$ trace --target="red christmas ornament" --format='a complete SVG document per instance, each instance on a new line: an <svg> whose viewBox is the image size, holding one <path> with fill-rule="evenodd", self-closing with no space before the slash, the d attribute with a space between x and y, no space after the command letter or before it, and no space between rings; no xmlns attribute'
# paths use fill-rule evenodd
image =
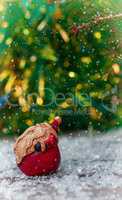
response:
<svg viewBox="0 0 122 200"><path fill-rule="evenodd" d="M60 153L58 145L58 139L57 134L58 128L61 122L61 121L60 117L56 117L51 124L46 123L38 124L27 129L17 140L14 146L14 150L16 157L16 161L18 166L22 172L28 176L34 176L45 175L51 173L56 172L59 166L61 157L60 158Z"/></svg>

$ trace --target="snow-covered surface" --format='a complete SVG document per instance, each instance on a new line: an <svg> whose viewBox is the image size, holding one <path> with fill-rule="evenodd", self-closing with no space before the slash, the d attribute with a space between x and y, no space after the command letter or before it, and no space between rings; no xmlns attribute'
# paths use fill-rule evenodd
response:
<svg viewBox="0 0 122 200"><path fill-rule="evenodd" d="M20 172L16 166L15 161L14 155L12 150L13 140L1 139L0 144L0 200L75 200L122 200L122 131L120 130L115 133L111 133L107 135L101 136L91 137L93 136L87 137L81 136L80 133L75 136L65 136L60 138L60 147L62 155L62 160L61 165L59 171L55 174L49 176L41 177L27 177Z"/></svg>

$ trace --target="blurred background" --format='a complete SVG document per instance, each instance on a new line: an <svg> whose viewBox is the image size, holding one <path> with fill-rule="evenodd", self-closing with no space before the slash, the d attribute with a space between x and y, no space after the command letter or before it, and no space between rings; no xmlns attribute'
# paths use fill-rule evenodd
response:
<svg viewBox="0 0 122 200"><path fill-rule="evenodd" d="M66 0L62 1L46 0L0 0L0 135L11 135L20 134L28 127L34 124L52 120L57 115L61 116L63 121L61 129L64 132L81 129L85 129L96 130L96 132L106 131L111 129L120 127L122 124L122 0Z"/></svg>

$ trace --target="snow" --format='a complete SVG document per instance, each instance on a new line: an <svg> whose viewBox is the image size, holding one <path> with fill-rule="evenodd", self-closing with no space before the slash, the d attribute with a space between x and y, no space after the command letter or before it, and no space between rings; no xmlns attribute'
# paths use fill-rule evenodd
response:
<svg viewBox="0 0 122 200"><path fill-rule="evenodd" d="M15 159L12 148L13 148L13 139L1 139L0 144L0 199L5 200L66 200L93 200L118 200L122 199L122 130L117 130L119 131L112 132L103 136L90 136L88 137L82 136L82 133L74 133L70 135L66 136L60 137L60 147L62 156L62 160L60 168L57 173L49 176L41 177L27 177L19 171L19 170L16 166Z"/></svg>

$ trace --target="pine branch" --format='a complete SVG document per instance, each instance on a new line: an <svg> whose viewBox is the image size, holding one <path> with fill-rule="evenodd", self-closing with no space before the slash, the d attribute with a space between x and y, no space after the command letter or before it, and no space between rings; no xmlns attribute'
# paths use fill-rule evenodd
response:
<svg viewBox="0 0 122 200"><path fill-rule="evenodd" d="M98 25L100 23L104 21L114 20L115 19L122 18L122 13L118 13L120 14L113 15L103 16L105 17L99 16L97 17L92 21L88 23L84 23L78 26L76 26L72 28L72 32L77 33L81 30L86 29L88 29L94 25Z"/></svg>

